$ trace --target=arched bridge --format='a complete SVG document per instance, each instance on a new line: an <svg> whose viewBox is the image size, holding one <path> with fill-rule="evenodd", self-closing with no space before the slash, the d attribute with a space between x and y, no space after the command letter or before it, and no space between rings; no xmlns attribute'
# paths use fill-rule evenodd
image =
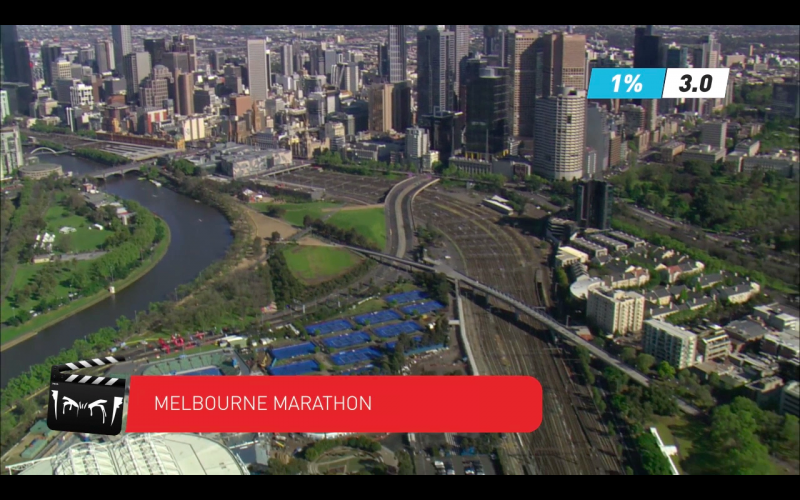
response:
<svg viewBox="0 0 800 500"><path fill-rule="evenodd" d="M142 166L141 164L129 164L109 168L93 172L86 175L95 179L104 179L117 175L122 176L129 172L141 172Z"/></svg>
<svg viewBox="0 0 800 500"><path fill-rule="evenodd" d="M57 151L52 149L48 147L38 147L34 149L28 154L34 155L38 153L44 152L49 153L56 155L64 154L69 152L68 150L62 151Z"/></svg>
<svg viewBox="0 0 800 500"><path fill-rule="evenodd" d="M645 386L649 385L650 379L579 336L575 333L540 309L536 309L505 293L482 283L448 266L439 264L434 266L357 247L340 245L353 251L387 264L395 265L406 270L415 270L442 273L446 275L449 280L455 282L462 288L468 287L475 291L498 300L514 309L515 313L527 315L544 325L552 332L560 336L570 344L583 347L603 362L616 368L625 373L634 381ZM684 412L694 415L699 413L697 409L678 399L678 404Z"/></svg>

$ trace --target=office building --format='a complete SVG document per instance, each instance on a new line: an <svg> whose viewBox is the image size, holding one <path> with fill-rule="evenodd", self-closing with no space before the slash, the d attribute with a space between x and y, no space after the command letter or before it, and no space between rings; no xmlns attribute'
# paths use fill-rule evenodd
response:
<svg viewBox="0 0 800 500"><path fill-rule="evenodd" d="M4 90L0 90L0 122L5 121L6 117L13 115L10 105L8 95L8 91Z"/></svg>
<svg viewBox="0 0 800 500"><path fill-rule="evenodd" d="M69 100L70 104L73 108L86 107L90 107L94 105L94 100L93 87L90 85L86 85L77 80L69 89Z"/></svg>
<svg viewBox="0 0 800 500"><path fill-rule="evenodd" d="M772 103L771 107L776 114L795 119L800 118L800 80L795 79L787 79L782 83L773 83Z"/></svg>
<svg viewBox="0 0 800 500"><path fill-rule="evenodd" d="M193 73L178 73L175 79L176 88L175 97L175 106L177 115L190 116L194 114L194 77Z"/></svg>
<svg viewBox="0 0 800 500"><path fill-rule="evenodd" d="M454 110L455 84L455 66L454 62L455 52L453 46L455 42L455 33L446 30L444 25L430 25L422 28L417 35L418 78L417 82L418 90L418 115L431 115L435 113Z"/></svg>
<svg viewBox="0 0 800 500"><path fill-rule="evenodd" d="M710 145L704 144L699 145L694 145L687 148L681 153L680 160L684 163L688 161L695 161L708 164L713 164L724 160L725 156L725 150L716 148Z"/></svg>
<svg viewBox="0 0 800 500"><path fill-rule="evenodd" d="M127 98L128 102L135 102L138 98L139 86L151 73L151 69L150 54L146 52L132 52L124 56L122 67L127 86Z"/></svg>
<svg viewBox="0 0 800 500"><path fill-rule="evenodd" d="M655 357L658 362L665 361L679 370L693 366L696 362L697 354L697 335L685 329L657 319L651 319L644 322L644 352Z"/></svg>
<svg viewBox="0 0 800 500"><path fill-rule="evenodd" d="M153 66L164 64L164 54L168 52L167 47L167 40L163 38L158 39L145 39L143 43L145 51L149 53L151 58L151 62Z"/></svg>
<svg viewBox="0 0 800 500"><path fill-rule="evenodd" d="M484 41L484 53L489 61L489 65L493 66L502 67L506 66L507 62L506 58L507 50L507 39L508 25L484 25L483 31Z"/></svg>
<svg viewBox="0 0 800 500"><path fill-rule="evenodd" d="M696 68L700 67L705 68L715 68L719 67L719 63L721 51L721 46L713 34L712 34L705 37L700 40L701 45L695 52L695 57L692 65Z"/></svg>
<svg viewBox="0 0 800 500"><path fill-rule="evenodd" d="M465 117L463 112L457 112L445 111L430 115L420 115L418 122L420 127L428 130L430 141L430 150L439 151L440 161L446 165L449 164L450 157L462 148L462 137L465 126Z"/></svg>
<svg viewBox="0 0 800 500"><path fill-rule="evenodd" d="M688 68L688 47L683 47L672 46L666 49L666 68Z"/></svg>
<svg viewBox="0 0 800 500"><path fill-rule="evenodd" d="M114 58L114 51L113 42L110 40L98 40L95 45L97 71L101 74L113 71L116 68Z"/></svg>
<svg viewBox="0 0 800 500"><path fill-rule="evenodd" d="M133 48L131 34L131 25L111 25L115 66L117 69L124 68L123 64L124 56L133 53Z"/></svg>
<svg viewBox="0 0 800 500"><path fill-rule="evenodd" d="M406 134L405 153L408 158L417 159L421 158L430 152L430 142L428 130L418 127L414 127L406 129Z"/></svg>
<svg viewBox="0 0 800 500"><path fill-rule="evenodd" d="M537 42L536 55L537 59L536 64L536 96L547 97L557 94L561 86L582 90L586 90L586 35L567 34L558 32L544 35Z"/></svg>
<svg viewBox="0 0 800 500"><path fill-rule="evenodd" d="M281 47L281 71L282 75L290 77L294 74L293 48L291 44L286 44Z"/></svg>
<svg viewBox="0 0 800 500"><path fill-rule="evenodd" d="M605 287L599 287L589 291L587 305L587 318L595 326L607 334L620 335L625 335L629 333L640 333L643 327L645 306L645 298L637 292L617 290Z"/></svg>
<svg viewBox="0 0 800 500"><path fill-rule="evenodd" d="M2 75L0 75L5 82L22 83L33 86L29 46L26 42L19 40L18 33L16 25L2 25L0 28L0 45L2 45L2 60Z"/></svg>
<svg viewBox="0 0 800 500"><path fill-rule="evenodd" d="M189 54L184 52L165 52L162 56L163 65L168 69L173 76L179 73L188 73L190 70Z"/></svg>
<svg viewBox="0 0 800 500"><path fill-rule="evenodd" d="M508 47L509 89L508 93L509 113L509 134L524 143L519 147L527 151L532 150L533 145L534 127L533 123L536 89L536 57L534 44L539 35L537 31L520 31L507 34Z"/></svg>
<svg viewBox="0 0 800 500"><path fill-rule="evenodd" d="M1 52L2 58L2 80L8 82L19 82L18 68L15 46L19 40L17 26L15 25L2 25L0 28L0 43L3 47Z"/></svg>
<svg viewBox="0 0 800 500"><path fill-rule="evenodd" d="M701 124L701 133L700 144L706 144L716 149L726 151L727 125L727 121L714 121L712 122L705 122Z"/></svg>
<svg viewBox="0 0 800 500"><path fill-rule="evenodd" d="M656 68L663 67L661 63L661 38L653 33L653 25L649 25L644 28L640 27L635 28L634 45L634 68Z"/></svg>
<svg viewBox="0 0 800 500"><path fill-rule="evenodd" d="M58 80L69 79L73 79L72 69L72 65L66 58L60 57L55 61L50 64L50 72L53 82L56 82Z"/></svg>
<svg viewBox="0 0 800 500"><path fill-rule="evenodd" d="M165 66L159 65L153 68L153 75L145 79L140 85L139 93L140 93L139 99L140 105L146 108L159 108L163 106L164 101L168 99L170 94L169 89L171 78L163 76L164 74L169 75L168 69Z"/></svg>
<svg viewBox="0 0 800 500"><path fill-rule="evenodd" d="M595 102L588 103L586 115L586 147L593 149L596 153L596 167L597 171L602 172L608 170L609 166L609 153L613 118L608 112L605 107Z"/></svg>
<svg viewBox="0 0 800 500"><path fill-rule="evenodd" d="M407 25L388 25L388 29L386 49L386 66L385 71L390 83L395 84L407 80L407 62L408 58L407 47Z"/></svg>
<svg viewBox="0 0 800 500"><path fill-rule="evenodd" d="M580 227L593 228L605 230L610 228L612 207L613 205L613 186L606 181L590 180L575 184L574 193L575 221Z"/></svg>
<svg viewBox="0 0 800 500"><path fill-rule="evenodd" d="M209 63L211 67L212 72L217 73L222 70L224 63L224 53L216 49L208 51L208 57Z"/></svg>
<svg viewBox="0 0 800 500"><path fill-rule="evenodd" d="M267 62L267 53L265 39L252 39L247 41L247 55L250 96L255 101L264 101L268 98L270 85L269 78L269 68Z"/></svg>
<svg viewBox="0 0 800 500"><path fill-rule="evenodd" d="M368 98L369 104L369 132L376 134L386 133L392 129L392 98L393 84L378 84L372 85L369 89L369 94Z"/></svg>
<svg viewBox="0 0 800 500"><path fill-rule="evenodd" d="M469 56L470 36L470 25L447 25L446 29L454 34L454 43L452 47L454 62L455 78L454 87L455 99L454 103L455 109L463 111L466 105L466 101L460 99L459 93L462 85L461 74L465 63Z"/></svg>
<svg viewBox="0 0 800 500"><path fill-rule="evenodd" d="M572 180L581 178L583 174L585 145L586 91L562 86L558 95L537 99L535 107L536 121L533 169L536 174L551 180Z"/></svg>
<svg viewBox="0 0 800 500"><path fill-rule="evenodd" d="M54 79L51 69L52 67L52 63L58 60L61 56L61 47L58 45L51 45L47 43L44 43L41 48L40 53L44 79L46 86L52 86Z"/></svg>
<svg viewBox="0 0 800 500"><path fill-rule="evenodd" d="M14 126L0 128L0 153L2 156L2 162L0 162L0 180L5 180L13 176L16 171L24 164L24 158L20 135L18 127Z"/></svg>
<svg viewBox="0 0 800 500"><path fill-rule="evenodd" d="M412 104L412 87L411 82L407 80L394 84L392 92L392 128L397 131L403 131L413 125Z"/></svg>
<svg viewBox="0 0 800 500"><path fill-rule="evenodd" d="M796 381L791 381L783 387L780 398L779 409L780 413L784 415L793 415L800 418L800 382Z"/></svg>
<svg viewBox="0 0 800 500"><path fill-rule="evenodd" d="M494 68L490 67L481 69L481 75L476 79L472 79L468 85L466 109L467 118L466 137L466 151L491 155L499 154L506 149L507 89L507 81L497 72L502 68Z"/></svg>
<svg viewBox="0 0 800 500"><path fill-rule="evenodd" d="M703 361L713 361L718 359L725 360L731 352L731 340L723 328L715 327L700 333L698 339L698 348L699 352L703 357Z"/></svg>

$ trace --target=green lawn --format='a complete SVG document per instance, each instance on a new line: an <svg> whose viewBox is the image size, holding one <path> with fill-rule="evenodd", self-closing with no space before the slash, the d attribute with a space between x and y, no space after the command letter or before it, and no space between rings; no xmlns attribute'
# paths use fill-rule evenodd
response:
<svg viewBox="0 0 800 500"><path fill-rule="evenodd" d="M678 457L673 457L673 461L681 474L685 474L680 464L687 460L691 453L692 447L692 435L695 431L691 429L691 424L681 415L672 417L655 416L654 421L648 424L648 428L652 426L656 427L661 438L665 445L669 446L674 445L678 447Z"/></svg>
<svg viewBox="0 0 800 500"><path fill-rule="evenodd" d="M103 230L89 229L91 222L84 217L73 214L66 209L58 205L54 205L48 209L46 216L47 226L47 231L57 236L56 241L56 246L64 236L57 231L63 227L71 227L77 230L71 234L73 251L78 253L89 252L99 249L109 236L111 232Z"/></svg>
<svg viewBox="0 0 800 500"><path fill-rule="evenodd" d="M302 227L305 216L309 215L313 218L321 218L324 214L323 210L340 207L342 204L331 202L310 202L306 203L285 203L281 204L265 203L254 203L249 206L265 214L270 207L278 207L284 209L285 213L281 218L287 222L298 227Z"/></svg>
<svg viewBox="0 0 800 500"><path fill-rule="evenodd" d="M295 276L307 283L318 283L342 274L359 263L360 258L348 250L323 246L291 246L283 251L289 268Z"/></svg>
<svg viewBox="0 0 800 500"><path fill-rule="evenodd" d="M344 229L348 229L352 228L382 249L384 249L386 244L386 222L384 208L374 208L370 209L345 211L338 212L326 222Z"/></svg>

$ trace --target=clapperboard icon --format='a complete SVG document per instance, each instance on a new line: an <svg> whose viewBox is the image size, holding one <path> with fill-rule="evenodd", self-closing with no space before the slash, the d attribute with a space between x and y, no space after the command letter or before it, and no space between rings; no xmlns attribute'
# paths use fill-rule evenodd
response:
<svg viewBox="0 0 800 500"><path fill-rule="evenodd" d="M53 366L51 370L51 376L47 424L51 430L92 434L117 435L121 432L122 424L126 381L122 379L89 376L70 374L71 371L87 368L112 365L124 360L125 358L105 357L90 360Z"/></svg>

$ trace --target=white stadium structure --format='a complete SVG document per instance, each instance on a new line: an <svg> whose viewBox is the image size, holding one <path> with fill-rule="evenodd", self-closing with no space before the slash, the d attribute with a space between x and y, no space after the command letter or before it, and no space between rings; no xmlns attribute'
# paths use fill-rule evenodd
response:
<svg viewBox="0 0 800 500"><path fill-rule="evenodd" d="M78 444L54 456L13 466L13 470L19 471L23 475L249 475L246 465L232 452L224 446L210 439L195 434L130 434L115 442L102 444L90 443Z"/></svg>

